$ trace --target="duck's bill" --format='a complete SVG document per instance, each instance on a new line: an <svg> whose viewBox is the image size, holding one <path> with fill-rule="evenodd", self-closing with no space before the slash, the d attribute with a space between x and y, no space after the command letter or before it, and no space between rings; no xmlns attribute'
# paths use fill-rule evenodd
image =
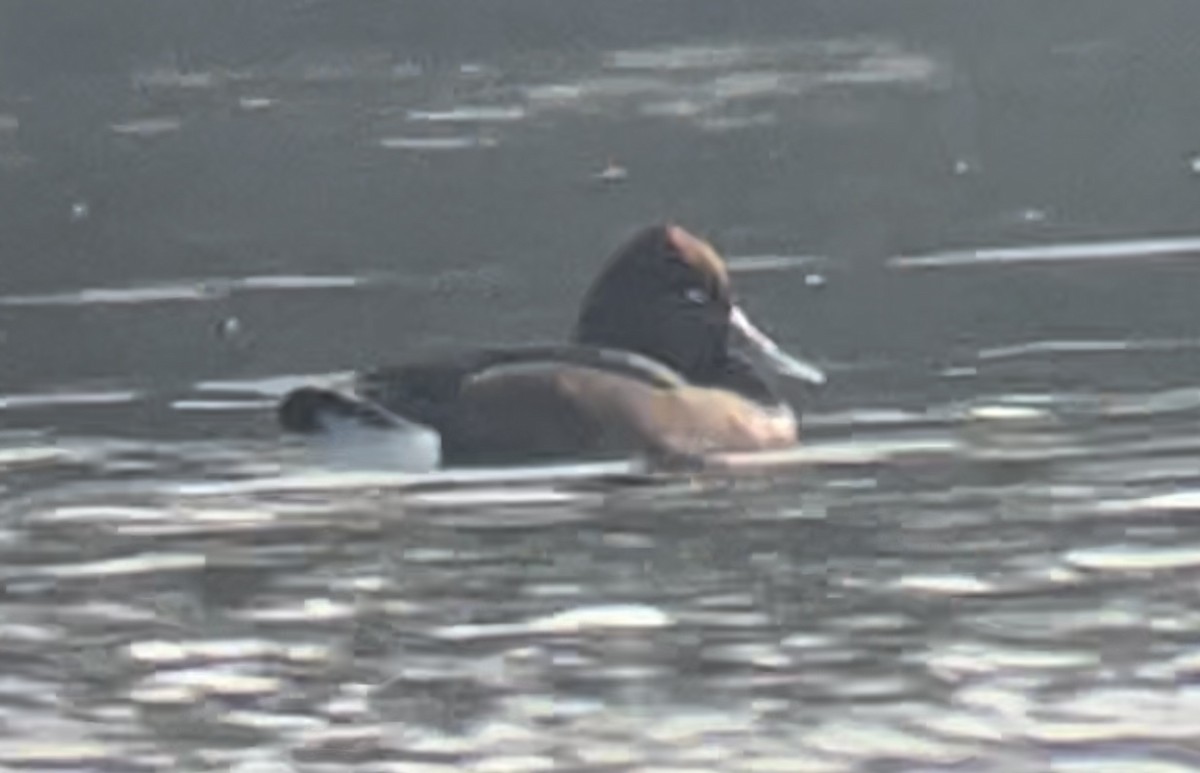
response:
<svg viewBox="0 0 1200 773"><path fill-rule="evenodd" d="M815 365L793 356L784 351L769 337L755 326L738 306L733 306L730 315L730 322L733 327L752 348L761 356L763 360L781 374L817 385L823 385L827 379L825 373Z"/></svg>

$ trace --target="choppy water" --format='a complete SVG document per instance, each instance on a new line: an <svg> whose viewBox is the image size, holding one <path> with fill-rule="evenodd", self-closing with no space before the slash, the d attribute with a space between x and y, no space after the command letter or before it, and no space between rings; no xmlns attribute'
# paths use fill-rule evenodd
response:
<svg viewBox="0 0 1200 773"><path fill-rule="evenodd" d="M1200 352L1192 281L1200 231L1192 160L1200 124L1180 11L1090 4L1096 17L995 11L979 19L930 5L908 19L852 6L840 18L764 5L721 26L715 8L652 33L615 11L492 12L467 34L433 11L428 41L387 11L277 3L286 53L220 37L201 12L172 23L143 7L151 32L99 25L103 40L72 58L19 46L0 85L0 189L5 199L0 281L0 766L11 770L470 771L1183 771L1200 769L1200 521ZM665 216L712 235L728 253L744 302L779 339L829 368L831 385L803 400L808 446L746 472L659 478L622 465L421 475L345 467L277 435L270 408L287 387L450 342L554 338L602 254L629 229ZM13 15L44 36L90 11Z"/></svg>

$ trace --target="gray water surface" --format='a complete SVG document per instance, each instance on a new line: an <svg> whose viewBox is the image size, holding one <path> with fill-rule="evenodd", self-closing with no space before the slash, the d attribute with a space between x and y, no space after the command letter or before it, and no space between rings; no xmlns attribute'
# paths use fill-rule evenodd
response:
<svg viewBox="0 0 1200 773"><path fill-rule="evenodd" d="M16 770L249 771L1184 771L1200 769L1200 400L1195 261L1200 251L1200 104L1194 86L1200 8L1172 3L588 3L162 3L11 2L0 9L0 768ZM826 389L792 394L805 411L806 448L788 463L750 473L648 478L620 465L463 477L335 468L276 431L271 406L289 387L454 344L556 340L570 325L577 299L607 252L636 227L670 218L710 237L728 257L743 303L778 340L829 370Z"/></svg>

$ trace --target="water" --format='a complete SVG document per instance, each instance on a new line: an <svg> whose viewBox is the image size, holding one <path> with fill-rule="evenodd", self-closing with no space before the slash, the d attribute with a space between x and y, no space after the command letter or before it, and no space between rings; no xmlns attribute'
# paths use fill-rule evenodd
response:
<svg viewBox="0 0 1200 773"><path fill-rule="evenodd" d="M245 5L12 3L0 9L0 341L0 767L17 770L445 771L1186 771L1200 768L1194 718L1200 708L1200 526L1200 345L1195 320L1197 103L1192 36L1200 10L1169 3L897 3L675 3L345 4L280 1ZM340 467L277 435L270 406L289 387L453 343L552 340L568 327L576 301L605 252L636 226L666 217L711 236L729 256L744 303L777 340L828 369L826 389L801 393L808 444L799 452L697 477L649 477L624 464L429 476Z"/></svg>

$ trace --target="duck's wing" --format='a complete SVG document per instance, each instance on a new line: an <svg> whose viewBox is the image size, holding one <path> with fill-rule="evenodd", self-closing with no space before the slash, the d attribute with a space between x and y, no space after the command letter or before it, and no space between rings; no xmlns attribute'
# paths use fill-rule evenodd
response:
<svg viewBox="0 0 1200 773"><path fill-rule="evenodd" d="M619 384L623 391L650 393L669 391L687 385L671 368L631 352L576 345L544 345L489 349L439 356L361 373L357 382L357 393L393 413L439 430L446 455L457 463L475 463L524 457L530 459L604 454L637 447L609 420L608 399L594 393L599 384ZM615 430L622 438L612 437Z"/></svg>
<svg viewBox="0 0 1200 773"><path fill-rule="evenodd" d="M686 382L678 372L664 364L640 354L622 350L576 345L533 347L498 352L498 356L486 367L477 372L476 377L493 377L501 373L557 366L566 367L587 368L634 380L652 387L668 389L684 386Z"/></svg>
<svg viewBox="0 0 1200 773"><path fill-rule="evenodd" d="M622 376L657 388L671 388L685 385L682 377L669 367L643 356L630 352L577 345L538 345L521 347L484 349L443 355L402 364L372 369L359 374L356 386L358 393L393 412L429 426L440 427L454 421L453 413L464 386L486 374L491 378L506 372L517 373L533 368L582 367Z"/></svg>

